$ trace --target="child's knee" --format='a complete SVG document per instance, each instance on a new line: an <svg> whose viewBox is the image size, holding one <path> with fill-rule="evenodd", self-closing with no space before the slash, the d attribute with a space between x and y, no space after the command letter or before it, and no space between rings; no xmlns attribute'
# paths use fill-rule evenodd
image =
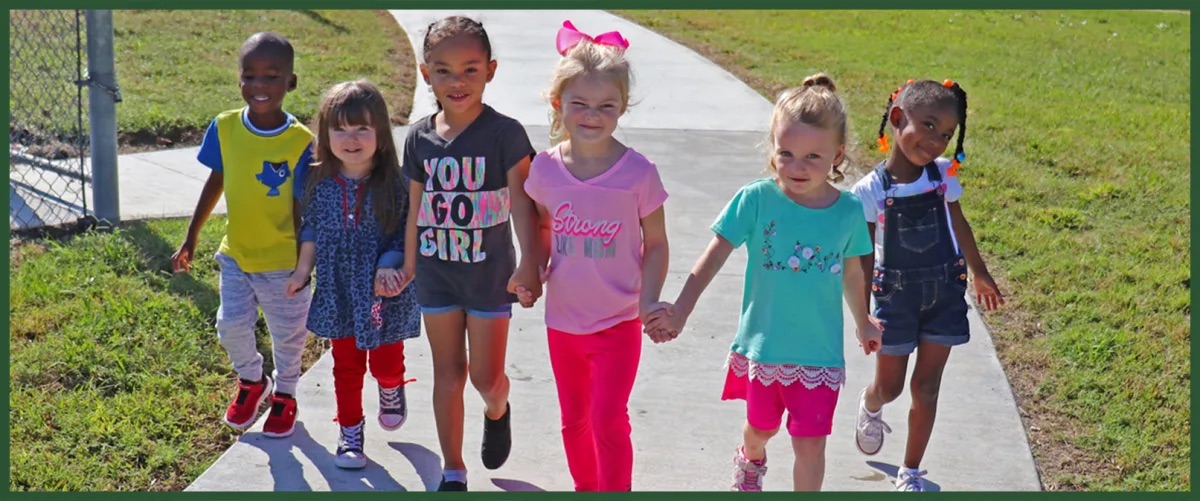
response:
<svg viewBox="0 0 1200 501"><path fill-rule="evenodd" d="M876 392L876 396L882 400L884 404L894 402L901 394L904 388L904 379L897 380L876 381L875 386Z"/></svg>
<svg viewBox="0 0 1200 501"><path fill-rule="evenodd" d="M827 441L825 436L817 437L791 437L793 449L797 458L809 458L824 457Z"/></svg>
<svg viewBox="0 0 1200 501"><path fill-rule="evenodd" d="M607 406L594 404L591 410L591 422L593 427L597 427L612 433L619 433L627 435L631 432L631 427L630 420L626 406Z"/></svg>
<svg viewBox="0 0 1200 501"><path fill-rule="evenodd" d="M467 366L465 362L460 363L454 362L441 364L434 367L434 381L435 387L449 387L460 388L465 387L467 379Z"/></svg>
<svg viewBox="0 0 1200 501"><path fill-rule="evenodd" d="M505 374L501 371L497 372L471 371L470 376L470 380L473 386L483 395L489 395L498 390L505 381Z"/></svg>
<svg viewBox="0 0 1200 501"><path fill-rule="evenodd" d="M775 436L779 431L779 426L772 429L763 429L756 427L748 422L744 426L744 433L747 438L753 439L764 442Z"/></svg>
<svg viewBox="0 0 1200 501"><path fill-rule="evenodd" d="M924 379L914 378L911 382L911 393L914 403L925 406L936 406L938 400L940 389L940 379Z"/></svg>

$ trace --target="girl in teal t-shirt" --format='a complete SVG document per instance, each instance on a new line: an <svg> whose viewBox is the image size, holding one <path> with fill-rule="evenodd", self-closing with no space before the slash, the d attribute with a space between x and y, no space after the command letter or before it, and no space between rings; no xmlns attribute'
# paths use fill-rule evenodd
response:
<svg viewBox="0 0 1200 501"><path fill-rule="evenodd" d="M796 454L793 478L795 490L820 490L824 474L826 437L830 434L837 397L845 379L843 349L843 295L853 313L857 335L867 354L878 348L881 333L867 314L865 275L859 257L873 251L859 201L853 194L836 189L829 180L840 181L847 125L845 109L829 76L819 74L805 79L803 86L786 91L777 99L771 122L770 178L757 180L740 189L711 227L716 235L692 271L674 305L662 303L645 328L655 341L672 340L682 329L701 294L735 248L745 244L749 253L739 327L729 353L723 399L745 399L747 408L743 445L734 453L734 491L760 491L766 468L766 443L781 428L784 410L788 412L787 428Z"/></svg>

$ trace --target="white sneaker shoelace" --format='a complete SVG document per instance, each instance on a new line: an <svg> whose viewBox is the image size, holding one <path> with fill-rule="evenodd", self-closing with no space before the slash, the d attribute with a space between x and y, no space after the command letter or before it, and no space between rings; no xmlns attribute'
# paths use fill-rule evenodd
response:
<svg viewBox="0 0 1200 501"><path fill-rule="evenodd" d="M927 473L926 469L913 472L902 470L897 477L896 483L897 491L912 492L924 492L923 478Z"/></svg>

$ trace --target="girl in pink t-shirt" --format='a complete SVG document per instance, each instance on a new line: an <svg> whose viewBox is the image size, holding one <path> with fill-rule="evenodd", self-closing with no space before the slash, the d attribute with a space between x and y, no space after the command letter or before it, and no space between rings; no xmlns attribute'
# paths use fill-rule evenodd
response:
<svg viewBox="0 0 1200 501"><path fill-rule="evenodd" d="M629 103L630 71L623 52L629 43L616 32L587 38L566 21L558 36L558 48L563 57L555 70L548 96L552 109L552 147L534 157L525 190L537 205L542 222L536 259L543 265L549 260L545 298L549 351L560 401L563 440L569 468L577 491L631 491L633 453L628 405L640 359L642 320L657 304L668 266L668 249L663 204L667 197L654 163L611 136ZM523 306L532 307L534 297L522 287L515 289Z"/></svg>

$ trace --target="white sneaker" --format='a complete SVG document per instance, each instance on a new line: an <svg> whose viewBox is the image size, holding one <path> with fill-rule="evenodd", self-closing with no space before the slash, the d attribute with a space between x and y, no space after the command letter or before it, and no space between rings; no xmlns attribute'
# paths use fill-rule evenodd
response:
<svg viewBox="0 0 1200 501"><path fill-rule="evenodd" d="M882 418L882 409L872 415L866 408L865 399L866 388L860 393L858 410L855 441L859 450L866 455L875 455L880 451L883 445L885 432L890 433L891 429Z"/></svg>
<svg viewBox="0 0 1200 501"><path fill-rule="evenodd" d="M334 459L334 463L337 467L345 469L359 469L365 467L367 462L367 458L363 450L364 444L364 431L365 419L354 426L347 427L342 425L336 455Z"/></svg>
<svg viewBox="0 0 1200 501"><path fill-rule="evenodd" d="M906 468L900 468L896 481L896 491L907 492L924 492L923 477L927 474L927 470L910 470Z"/></svg>
<svg viewBox="0 0 1200 501"><path fill-rule="evenodd" d="M378 420L382 429L390 431L395 430L401 427L406 420L407 414L407 403L403 385L395 388L379 388L379 409Z"/></svg>

